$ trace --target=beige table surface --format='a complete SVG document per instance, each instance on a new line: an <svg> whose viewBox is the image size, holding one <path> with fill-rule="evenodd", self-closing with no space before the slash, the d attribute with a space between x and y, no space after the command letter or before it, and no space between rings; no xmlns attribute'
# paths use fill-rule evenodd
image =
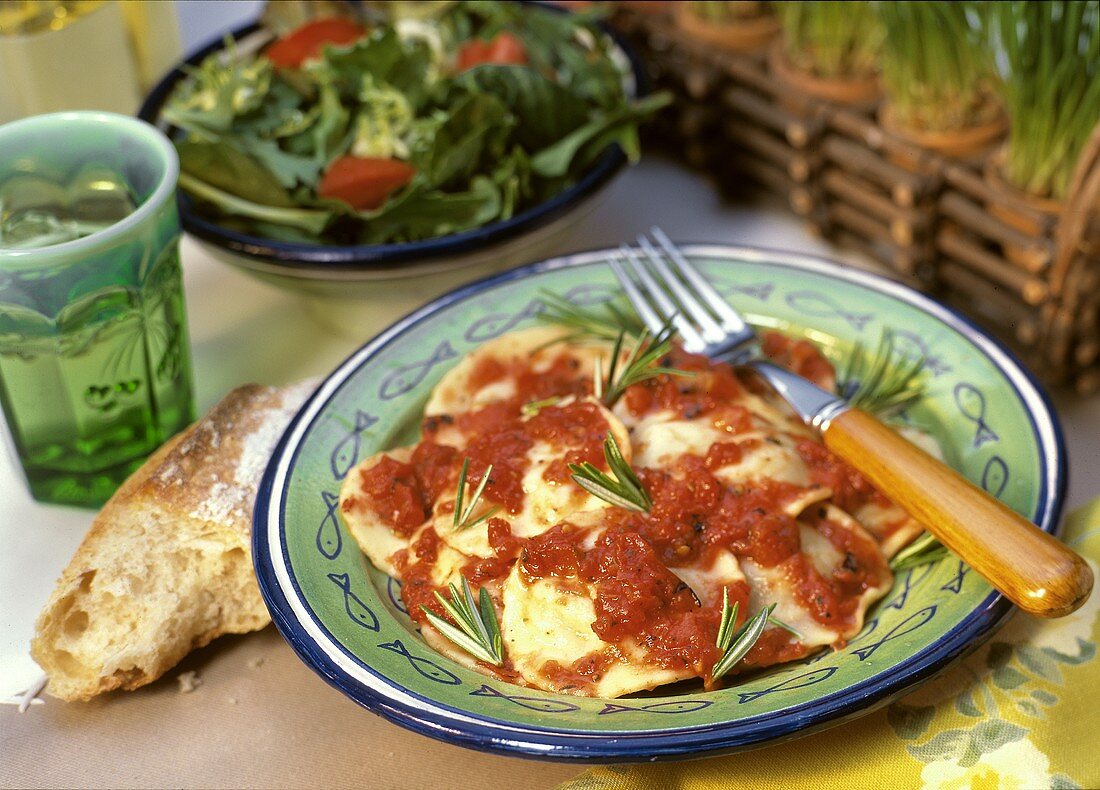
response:
<svg viewBox="0 0 1100 790"><path fill-rule="evenodd" d="M576 774L580 768L480 754L416 735L358 708L302 664L271 626L258 634L223 639L193 655L161 681L135 693L113 695L87 704L64 704L49 698L20 715L13 704L0 706L0 787L47 786L132 787L158 786L351 787L522 787L526 790L552 786ZM215 262L190 239L184 239L183 255L199 408L206 409L229 388L249 380L277 384L325 373L367 338L357 325L335 330L322 307ZM676 240L726 242L830 253L778 205L722 204L707 182L664 160L651 160L626 173L611 187L608 199L553 244L555 253L606 246L631 238L657 219ZM91 519L90 512L35 504L27 495L11 458L0 457L0 637L0 701L25 687L39 673L26 654L34 616ZM1100 400L1058 399L1074 462L1069 505L1074 506L1100 494ZM203 684L190 693L180 693L177 674L194 669Z"/></svg>

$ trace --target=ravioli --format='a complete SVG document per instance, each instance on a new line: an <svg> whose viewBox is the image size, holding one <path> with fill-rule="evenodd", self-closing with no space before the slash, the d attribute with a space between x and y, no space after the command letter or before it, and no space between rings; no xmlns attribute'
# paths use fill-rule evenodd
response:
<svg viewBox="0 0 1100 790"><path fill-rule="evenodd" d="M527 402L555 396L591 393L591 379L596 359L608 355L606 345L576 345L559 342L569 334L567 330L553 326L538 326L508 333L489 341L465 357L447 373L435 387L425 408L425 416L457 414L472 411L490 404L515 399L522 389Z"/></svg>
<svg viewBox="0 0 1100 790"><path fill-rule="evenodd" d="M554 692L611 698L693 678L715 686L710 672L722 654L715 643L724 600L738 604L738 624L771 603L775 618L735 672L792 660L826 646L841 646L861 629L867 608L893 583L887 559L919 533L919 526L825 448L776 395L720 364L673 349L661 363L685 370L686 376L659 375L630 386L610 410L593 395L595 373L608 368L610 344L571 344L562 328L539 327L502 335L464 358L435 387L426 406L420 443L366 458L347 477L341 492L341 515L360 548L378 568L400 579L407 609L434 648L469 667L522 685ZM433 628L421 607L444 615L434 595L463 580L489 593L500 627L505 662L499 667L475 660ZM602 444L610 434L650 497L648 512L634 512L591 495L572 479L569 465L587 463L607 471ZM827 383L832 368L806 344L769 341L791 365ZM464 461L469 465L465 496L485 482L467 525L456 526L457 483Z"/></svg>

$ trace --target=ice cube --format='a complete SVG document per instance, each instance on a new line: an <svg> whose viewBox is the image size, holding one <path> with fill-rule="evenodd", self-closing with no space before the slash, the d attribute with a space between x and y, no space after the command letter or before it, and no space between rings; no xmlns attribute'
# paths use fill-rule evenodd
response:
<svg viewBox="0 0 1100 790"><path fill-rule="evenodd" d="M70 215L78 221L100 223L113 223L121 220L134 211L135 204L126 180L117 172L102 165L89 164L82 167L69 182L68 191L68 204Z"/></svg>
<svg viewBox="0 0 1100 790"><path fill-rule="evenodd" d="M59 218L66 216L68 199L65 188L39 174L17 173L0 184L0 221L6 221L12 214L20 214L29 210L53 214Z"/></svg>
<svg viewBox="0 0 1100 790"><path fill-rule="evenodd" d="M0 223L0 247L14 249L28 249L48 246L74 240L82 236L81 229L76 222L58 217L54 214L35 210L27 210L16 213L8 213Z"/></svg>

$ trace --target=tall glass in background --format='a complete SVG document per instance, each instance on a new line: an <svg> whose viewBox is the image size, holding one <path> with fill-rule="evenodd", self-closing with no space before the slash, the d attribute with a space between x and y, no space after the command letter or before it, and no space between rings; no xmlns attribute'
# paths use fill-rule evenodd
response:
<svg viewBox="0 0 1100 790"><path fill-rule="evenodd" d="M71 112L29 118L0 126L0 402L33 496L43 501L82 505L100 505L150 453L193 418L192 379L178 252L180 232L175 197L179 161L169 141L153 127L135 119L107 113Z"/></svg>
<svg viewBox="0 0 1100 790"><path fill-rule="evenodd" d="M140 98L136 67L129 43L122 7L119 3L98 0L0 0L0 123L36 114L63 110L90 109L126 113L134 112Z"/></svg>

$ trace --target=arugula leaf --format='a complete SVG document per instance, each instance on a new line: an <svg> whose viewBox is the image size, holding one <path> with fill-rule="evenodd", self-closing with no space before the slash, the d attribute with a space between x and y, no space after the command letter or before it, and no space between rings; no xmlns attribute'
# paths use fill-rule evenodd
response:
<svg viewBox="0 0 1100 790"><path fill-rule="evenodd" d="M263 55L239 57L232 44L203 61L168 99L162 116L182 131L183 188L201 204L202 210L230 227L277 238L329 243L401 242L458 232L512 216L567 187L613 143L635 158L638 146L636 125L665 103L664 96L628 105L608 38L594 25L595 14L560 14L529 5L477 0L467 3L438 3L431 7L373 4L366 12L380 19L371 32L350 46L326 46L320 56L298 69L275 69ZM418 171L414 181L373 212L355 212L345 205L319 198L316 191L322 173L335 158L345 154L403 159ZM459 74L447 74L458 46L472 38L490 39L504 30L523 39L529 66L483 65Z"/></svg>
<svg viewBox="0 0 1100 790"><path fill-rule="evenodd" d="M334 216L334 211L324 210L278 207L260 204L241 198L204 182L185 172L181 172L179 179L180 186L194 197L202 201L212 204L225 213L301 229L316 235L322 233Z"/></svg>
<svg viewBox="0 0 1100 790"><path fill-rule="evenodd" d="M193 140L185 140L176 143L182 172L230 194L258 204L280 207L294 207L294 201L278 180L252 157L224 143L204 142Z"/></svg>
<svg viewBox="0 0 1100 790"><path fill-rule="evenodd" d="M245 114L236 117L232 126L232 133L236 135L246 134L278 138L298 133L310 125L320 112L316 107L302 108L307 97L280 78L271 79L262 103Z"/></svg>
<svg viewBox="0 0 1100 790"><path fill-rule="evenodd" d="M341 100L338 92L332 82L325 82L320 85L319 101L320 105L320 117L308 133L313 146L313 161L322 170L328 163L345 151L350 144L350 138L347 134L349 126L350 113Z"/></svg>
<svg viewBox="0 0 1100 790"><path fill-rule="evenodd" d="M537 150L552 144L584 124L589 119L589 109L584 99L561 87L533 69L525 66L482 65L465 72L456 79L457 83L465 87L472 93L486 93L496 96L516 119L515 142L529 150Z"/></svg>
<svg viewBox="0 0 1100 790"><path fill-rule="evenodd" d="M513 216L518 206L533 195L530 159L522 147L514 146L510 154L500 160L490 175L491 180L498 186L501 192L501 206L498 219L505 220Z"/></svg>
<svg viewBox="0 0 1100 790"><path fill-rule="evenodd" d="M447 118L438 126L427 150L412 153L412 163L431 185L443 188L458 186L484 169L483 163L492 161L504 153L504 144L513 124L503 103L493 95L480 93L467 93L450 108Z"/></svg>
<svg viewBox="0 0 1100 790"><path fill-rule="evenodd" d="M296 155L283 150L276 141L252 136L237 136L226 138L226 142L241 151L248 153L266 169L274 179L285 188L291 189L300 183L313 186L317 184L322 163L317 159L312 157Z"/></svg>
<svg viewBox="0 0 1100 790"><path fill-rule="evenodd" d="M341 94L354 99L360 94L363 79L368 76L375 85L387 84L402 94L414 108L419 108L427 98L430 87L429 71L433 59L430 47L425 41L412 38L402 39L393 28L377 28L368 35L349 47L343 48L326 47L322 69L340 89Z"/></svg>
<svg viewBox="0 0 1100 790"><path fill-rule="evenodd" d="M607 13L598 4L586 10L563 14L525 4L489 1L483 2L465 2L459 5L470 19L465 26L477 30L479 38L488 39L503 31L509 31L524 40L531 69L550 76L560 85L587 102L606 108L618 106L624 99L620 70L609 55L611 43L606 34L598 28L597 21Z"/></svg>
<svg viewBox="0 0 1100 790"><path fill-rule="evenodd" d="M416 183L375 212L360 212L359 216L367 220L359 237L360 243L369 244L395 240L416 240L459 232L480 226L497 218L501 210L501 191L489 178L478 176L471 180L470 189L464 192L447 192L416 187Z"/></svg>
<svg viewBox="0 0 1100 790"><path fill-rule="evenodd" d="M558 177L587 164L604 149L609 142L619 142L633 162L638 156L637 134L635 125L638 121L670 103L671 95L667 93L658 93L611 112L597 114L587 123L560 140L536 153L531 160L533 170L540 175L548 177Z"/></svg>

